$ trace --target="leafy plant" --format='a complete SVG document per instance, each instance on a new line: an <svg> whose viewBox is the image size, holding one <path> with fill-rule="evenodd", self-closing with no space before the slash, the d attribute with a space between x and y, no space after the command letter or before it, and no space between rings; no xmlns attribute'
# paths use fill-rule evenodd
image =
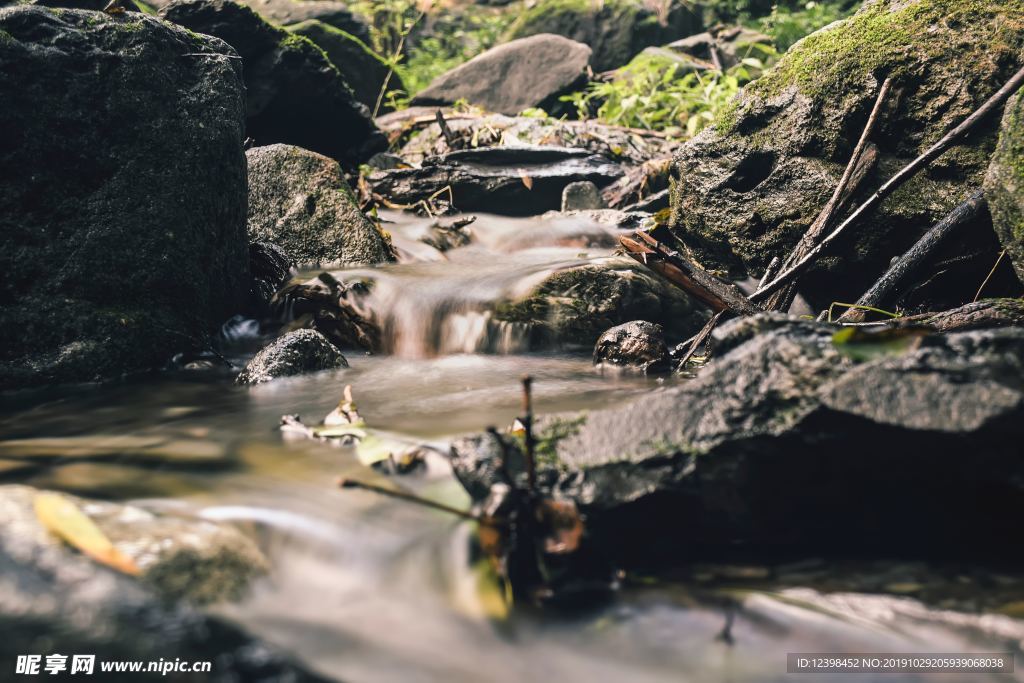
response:
<svg viewBox="0 0 1024 683"><path fill-rule="evenodd" d="M755 27L772 37L777 48L782 52L805 36L835 21L849 16L854 10L847 7L848 2L833 2L812 0L798 8L792 8L782 5L775 5L769 15L752 22Z"/></svg>
<svg viewBox="0 0 1024 683"><path fill-rule="evenodd" d="M562 98L575 106L581 118L594 117L607 124L661 131L673 137L692 137L712 123L743 85L757 77L776 55L775 49L763 44L751 44L739 63L724 71L710 69L701 71L672 57L654 53L643 53L618 72L611 81L591 83L587 89Z"/></svg>

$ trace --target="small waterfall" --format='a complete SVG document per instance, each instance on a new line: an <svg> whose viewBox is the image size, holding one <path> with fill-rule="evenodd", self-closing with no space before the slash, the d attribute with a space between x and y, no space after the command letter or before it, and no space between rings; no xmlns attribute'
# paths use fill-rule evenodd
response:
<svg viewBox="0 0 1024 683"><path fill-rule="evenodd" d="M472 243L441 252L418 241L434 221L401 215L389 226L406 262L373 269L332 273L340 280L356 277L372 281L369 294L360 298L359 306L368 310L381 330L384 352L407 359L456 354L514 354L528 351L531 341L531 324L498 320L496 310L501 303L525 296L555 270L582 264L609 254L616 239L615 230L585 217L550 219L513 219L485 215L472 224Z"/></svg>

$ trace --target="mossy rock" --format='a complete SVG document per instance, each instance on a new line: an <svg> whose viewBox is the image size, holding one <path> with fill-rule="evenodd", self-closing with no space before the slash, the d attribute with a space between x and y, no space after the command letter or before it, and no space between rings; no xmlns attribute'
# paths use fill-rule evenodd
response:
<svg viewBox="0 0 1024 683"><path fill-rule="evenodd" d="M519 38L542 33L558 34L588 45L593 49L592 65L597 70L608 70L622 66L647 46L662 44L702 31L703 25L700 11L692 5L673 1L661 16L646 4L637 0L608 0L602 3L591 0L544 0L525 11L509 30L507 39Z"/></svg>
<svg viewBox="0 0 1024 683"><path fill-rule="evenodd" d="M246 171L243 145L245 95L238 55L222 41L192 33L136 11L116 18L100 12L26 5L0 9L0 64L0 130L5 131L0 147L0 235L5 246L0 256L4 279L0 289L0 386L95 380L160 368L177 352L203 346L207 335L244 306L249 284L245 225ZM182 57L187 53L205 54L205 58Z"/></svg>
<svg viewBox="0 0 1024 683"><path fill-rule="evenodd" d="M993 226L1019 277L1024 281L1024 100L1018 95L1007 105L996 150L991 162L985 182L985 193L993 219Z"/></svg>
<svg viewBox="0 0 1024 683"><path fill-rule="evenodd" d="M617 257L556 271L542 281L525 297L499 305L495 313L496 320L527 324L531 326L533 344L540 347L554 343L592 347L600 335L611 327L635 320L642 320L662 325L671 338L682 338L696 331L703 325L705 317L687 296L626 257Z"/></svg>
<svg viewBox="0 0 1024 683"><path fill-rule="evenodd" d="M856 15L814 33L792 47L774 68L744 90L716 126L683 146L675 156L672 228L693 256L706 267L759 277L774 256L786 257L831 195L860 135L885 76L893 78L893 86L872 139L879 151L879 165L852 201L859 203L876 187L974 111L1021 66L1024 43L1024 0L880 0L867 3ZM856 237L825 258L804 278L804 292L817 305L855 299L882 273L892 257L906 250L922 233L980 185L996 141L995 126L983 127L910 181L856 226Z"/></svg>
<svg viewBox="0 0 1024 683"><path fill-rule="evenodd" d="M392 72L386 62L355 35L316 20L310 20L285 27L291 32L308 38L323 50L332 63L336 66L355 95L357 100L368 107L372 113L375 109L379 96L381 101L378 111L382 113L393 110L386 103L386 97L381 97L382 88L387 80L387 84L384 94L388 91L404 91L405 87L398 73Z"/></svg>
<svg viewBox="0 0 1024 683"><path fill-rule="evenodd" d="M176 0L159 10L162 17L196 32L220 38L236 49L242 59L246 90L247 115L246 134L259 145L282 143L297 145L332 157L351 169L386 147L386 140L370 119L368 108L358 101L343 75L322 50L309 39L271 24L249 7L230 0Z"/></svg>

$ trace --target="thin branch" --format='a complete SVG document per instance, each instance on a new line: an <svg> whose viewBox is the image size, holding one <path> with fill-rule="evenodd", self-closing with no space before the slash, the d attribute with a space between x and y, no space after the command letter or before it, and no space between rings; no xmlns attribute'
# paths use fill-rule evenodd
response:
<svg viewBox="0 0 1024 683"><path fill-rule="evenodd" d="M972 301L976 303L979 297L980 297L981 293L1002 261L1006 254L1006 249L1004 248L1000 253L994 265L978 289Z"/></svg>
<svg viewBox="0 0 1024 683"><path fill-rule="evenodd" d="M876 126L882 106L887 96L893 79L889 77L882 83L868 119L841 178L832 195L786 261L786 268L806 255L820 240L823 233L829 226L848 191L869 139ZM765 303L766 310L788 310L795 296L797 281L795 277L789 284L770 297Z"/></svg>
<svg viewBox="0 0 1024 683"><path fill-rule="evenodd" d="M1024 69L1021 69L1001 88L971 115L923 153L902 169L885 183L844 221L820 242L805 256L788 268L784 269L774 280L761 288L750 297L752 301L760 301L787 285L811 266L823 252L838 240L845 231L873 209L920 170L940 155L974 128L978 122L997 109L1024 84Z"/></svg>
<svg viewBox="0 0 1024 683"><path fill-rule="evenodd" d="M417 496L407 492L347 478L339 478L338 483L339 488L358 488L419 505L439 510L466 519L486 524L497 525L506 524L504 520L497 518L492 518L476 515L471 512Z"/></svg>
<svg viewBox="0 0 1024 683"><path fill-rule="evenodd" d="M693 356L696 352L708 339L720 320L726 312L723 310L716 313L712 316L698 334L692 338L692 342L684 355L677 365L678 368L682 368Z"/></svg>
<svg viewBox="0 0 1024 683"><path fill-rule="evenodd" d="M525 375L522 379L523 391L523 416L521 420L524 426L525 455L528 483L528 488L531 494L536 493L536 481L535 442L533 432L532 387L532 377Z"/></svg>

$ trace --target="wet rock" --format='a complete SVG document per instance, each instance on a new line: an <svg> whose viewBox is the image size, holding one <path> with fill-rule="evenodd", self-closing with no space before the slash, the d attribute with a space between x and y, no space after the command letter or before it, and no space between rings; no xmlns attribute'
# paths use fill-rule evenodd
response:
<svg viewBox="0 0 1024 683"><path fill-rule="evenodd" d="M462 100L494 112L512 115L534 107L553 113L560 107L559 97L580 87L587 82L587 71L591 50L587 46L556 35L544 34L512 41L490 49L437 78L426 88L413 97L412 105L450 105Z"/></svg>
<svg viewBox="0 0 1024 683"><path fill-rule="evenodd" d="M133 561L140 571L139 579L169 600L187 599L199 603L239 599L254 578L264 574L268 568L266 559L252 540L234 528L206 521L157 515L141 508L63 494L76 507L94 522L117 549ZM54 557L79 555L77 551L49 532L40 522L35 512L34 502L39 490L27 486L8 485L0 487L0 516L5 538L0 541L0 546L9 551L14 547L21 551L45 554Z"/></svg>
<svg viewBox="0 0 1024 683"><path fill-rule="evenodd" d="M244 67L247 112L246 133L258 145L285 143L296 145L330 156L348 167L354 167L385 147L387 142L370 119L368 109L358 102L339 71L312 41L269 24L248 7L229 0L177 0L160 10L161 16L196 32L217 36L239 51Z"/></svg>
<svg viewBox="0 0 1024 683"><path fill-rule="evenodd" d="M437 221L429 226L425 235L419 240L443 253L455 248L466 246L472 242L472 232L469 226L476 221L476 216L466 216L450 221Z"/></svg>
<svg viewBox="0 0 1024 683"><path fill-rule="evenodd" d="M371 292L372 280L359 279L348 281L340 280L325 272L308 281L289 285L275 295L272 306L286 324L288 329L302 327L314 330L322 334L335 346L341 349L361 349L372 352L382 349L382 333L373 311L366 306L366 297Z"/></svg>
<svg viewBox="0 0 1024 683"><path fill-rule="evenodd" d="M693 333L703 325L703 316L682 292L670 286L662 279L624 257L612 257L583 265L556 271L539 283L524 298L499 304L494 317L500 321L528 324L532 331L531 343L538 347L558 343L591 347L605 330L628 321L641 319L660 324L672 335L683 337Z"/></svg>
<svg viewBox="0 0 1024 683"><path fill-rule="evenodd" d="M419 164L429 157L444 155L452 151L482 147L536 145L583 149L626 166L642 166L651 159L665 158L664 171L667 175L667 159L674 147L673 143L655 134L604 125L592 120L574 121L545 117L516 117L497 114L482 116L466 115L447 108L442 110L451 134L453 145L449 143L434 120L436 108L414 107L377 118L378 125L390 136L411 136L401 149L401 158L412 164Z"/></svg>
<svg viewBox="0 0 1024 683"><path fill-rule="evenodd" d="M321 333L308 329L300 329L285 334L261 350L246 366L236 379L236 383L250 385L263 383L279 378L330 369L348 367L347 361L340 351Z"/></svg>
<svg viewBox="0 0 1024 683"><path fill-rule="evenodd" d="M321 682L272 648L252 638L233 626L203 614L187 604L170 604L144 576L142 580L122 575L81 555L43 529L33 511L34 488L15 486L0 487L0 629L6 635L0 644L0 657L12 662L19 654L54 651L95 654L98 661L131 659L152 660L155 652L165 659L210 660L213 664L210 674L189 674L194 681L225 683L241 680L261 681L282 680ZM138 563L148 562L151 572L160 567L194 573L198 585L213 586L238 580L218 573L227 569L248 577L263 564L262 557L243 536L226 544L202 530L196 538L189 538L183 527L171 531L180 535L164 548L151 533L158 528L145 521L139 549L152 555L138 555ZM232 560L190 553L190 545L210 539L220 551L236 553ZM138 509L97 501L81 501L86 512L121 508L121 515L149 514ZM123 552L135 552L131 541L117 542ZM178 573L178 587L193 577ZM121 521L115 525L130 535L130 526ZM102 526L108 523L99 514L96 522ZM196 529L205 529L206 522L195 522ZM243 556L250 564L244 567Z"/></svg>
<svg viewBox="0 0 1024 683"><path fill-rule="evenodd" d="M420 168L400 169L373 173L368 179L373 191L394 203L411 206L428 201L436 207L448 202L450 189L451 208L463 211L484 211L506 215L534 215L559 208L564 187L573 182L587 180L599 186L606 185L622 175L618 166L584 150L537 146L483 148L454 152L441 157L427 159Z"/></svg>
<svg viewBox="0 0 1024 683"><path fill-rule="evenodd" d="M248 215L248 230L251 239L271 241L281 247L292 261L301 265L341 264L346 265L373 264L392 260L390 245L379 229L361 212L337 162L325 156L294 146L278 144L247 150L249 192Z"/></svg>
<svg viewBox="0 0 1024 683"><path fill-rule="evenodd" d="M1007 104L1003 117L996 151L992 158L985 181L985 194L992 216L994 228L1013 265L1018 277L1024 280L1024 100L1018 95Z"/></svg>
<svg viewBox="0 0 1024 683"><path fill-rule="evenodd" d="M647 395L625 406L577 416L572 430L563 429L566 419L552 419L558 439L542 423L538 430L553 469L544 474L564 494L573 497L587 515L590 532L602 536L617 555L690 553L712 548L761 547L839 552L888 550L1016 555L1019 549L995 542L1000 521L1024 510L1024 472L1018 456L1024 405L1024 327L940 335L861 341L856 354L830 325L766 314L725 324L716 335L716 358L687 383ZM475 437L456 445L457 457L478 458L487 437Z"/></svg>
<svg viewBox="0 0 1024 683"><path fill-rule="evenodd" d="M713 32L704 32L692 35L670 43L664 47L670 50L696 58L713 69L716 54L723 67L728 68L739 63L751 45L760 44L770 45L772 41L770 37L755 31L741 27L729 27Z"/></svg>
<svg viewBox="0 0 1024 683"><path fill-rule="evenodd" d="M679 180L673 202L672 227L702 266L760 277L774 256L785 258L824 205L840 177L877 96L882 74L892 76L893 88L873 139L879 150L878 166L852 201L861 203L877 186L967 116L1023 65L1024 5L993 0L965 3L948 0L912 0L905 2L869 2L851 18L822 29L794 45L774 68L749 86L720 118L717 125L681 147L673 164ZM856 299L887 267L891 258L905 251L926 230L980 185L996 140L994 126L950 150L857 224L856 237L816 265L803 280L802 292L819 309L836 300ZM981 282L996 257L990 246L960 272L960 282ZM970 238L985 238L983 225ZM974 294L960 291L959 302Z"/></svg>
<svg viewBox="0 0 1024 683"><path fill-rule="evenodd" d="M594 348L594 363L625 367L639 370L645 373L668 370L668 351L661 326L645 321L632 321L607 330L601 335Z"/></svg>
<svg viewBox="0 0 1024 683"><path fill-rule="evenodd" d="M5 275L0 293L0 387L108 378L164 366L175 352L201 345L224 319L244 306L249 290L247 239L244 232L245 172L243 151L244 97L240 66L234 52L222 41L193 34L137 12L117 18L94 12L23 6L0 9L0 126L5 132L0 148L0 234L5 245L0 260ZM213 54L199 60L184 53Z"/></svg>
<svg viewBox="0 0 1024 683"><path fill-rule="evenodd" d="M386 62L368 47L367 41L359 38L352 34L321 21L311 20L285 27L291 32L308 38L324 51L331 62L338 68L358 101L365 105L371 112L375 109L384 81L388 80L387 91L404 91L405 87L398 73L393 73L388 77L390 70ZM379 112L391 111L387 98L382 96ZM302 0L301 5L317 0Z"/></svg>
<svg viewBox="0 0 1024 683"><path fill-rule="evenodd" d="M563 189L561 211L583 210L598 210L606 208L596 185L589 181L577 181L569 184Z"/></svg>
<svg viewBox="0 0 1024 683"><path fill-rule="evenodd" d="M553 0L539 3L523 12L509 32L509 37L518 38L539 34L558 34L590 46L593 51L592 64L596 70L603 71L616 68L625 64L645 47L661 44L699 32L703 25L699 7L681 2L669 2L655 10L652 5L636 0L610 0L597 4L584 0Z"/></svg>
<svg viewBox="0 0 1024 683"><path fill-rule="evenodd" d="M250 269L252 276L252 295L255 305L261 308L265 308L277 292L287 283L294 273L293 262L281 247L271 242L255 240L250 245Z"/></svg>

